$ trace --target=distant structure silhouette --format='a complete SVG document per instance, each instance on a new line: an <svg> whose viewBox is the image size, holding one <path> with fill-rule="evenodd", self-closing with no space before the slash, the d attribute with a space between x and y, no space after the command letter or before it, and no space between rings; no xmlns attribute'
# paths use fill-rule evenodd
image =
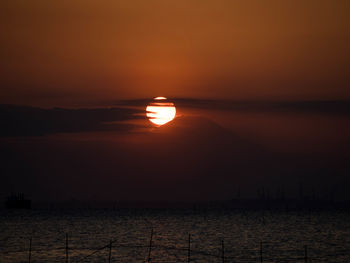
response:
<svg viewBox="0 0 350 263"><path fill-rule="evenodd" d="M23 193L20 193L16 194L11 194L7 199L5 203L5 207L8 209L31 209L31 200L27 199L24 198L24 194Z"/></svg>

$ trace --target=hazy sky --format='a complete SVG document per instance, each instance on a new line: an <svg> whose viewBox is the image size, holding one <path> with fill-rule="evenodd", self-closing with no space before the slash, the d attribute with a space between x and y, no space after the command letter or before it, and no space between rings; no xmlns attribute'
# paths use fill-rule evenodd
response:
<svg viewBox="0 0 350 263"><path fill-rule="evenodd" d="M103 0L99 1L81 0L53 1L39 0L13 0L0 2L0 69L0 103L10 103L46 106L65 106L95 104L109 100L158 96L245 99L350 99L349 85L350 51L350 1L344 0L275 1L193 0L166 1L162 0Z"/></svg>

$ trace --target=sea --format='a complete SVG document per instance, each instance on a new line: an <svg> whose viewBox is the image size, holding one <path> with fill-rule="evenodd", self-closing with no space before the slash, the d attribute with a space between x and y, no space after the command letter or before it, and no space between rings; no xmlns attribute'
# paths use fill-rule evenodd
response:
<svg viewBox="0 0 350 263"><path fill-rule="evenodd" d="M350 262L350 212L330 211L246 211L239 210L199 211L188 209L76 209L34 210L0 210L0 262L121 262L246 262Z"/></svg>

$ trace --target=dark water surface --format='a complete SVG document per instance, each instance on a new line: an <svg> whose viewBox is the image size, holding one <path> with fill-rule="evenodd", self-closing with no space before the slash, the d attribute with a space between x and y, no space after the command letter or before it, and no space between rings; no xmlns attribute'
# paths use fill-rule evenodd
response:
<svg viewBox="0 0 350 263"><path fill-rule="evenodd" d="M224 262L261 262L260 245L262 241L262 254L263 262L305 262L305 246L307 246L307 256L309 261L316 262L350 262L350 212L255 212L245 211L195 213L190 210L71 210L55 211L33 210L31 211L0 211L0 262L28 262L29 252L29 241L32 237L32 247L31 262L65 262L66 252L66 234L68 234L68 248L69 262L108 262L109 254L109 242L113 240L111 255L111 262L146 262L148 257L151 232L153 226L153 238L151 256L151 262L188 262L188 246L189 232L191 236L191 262L222 262L222 239L224 243Z"/></svg>

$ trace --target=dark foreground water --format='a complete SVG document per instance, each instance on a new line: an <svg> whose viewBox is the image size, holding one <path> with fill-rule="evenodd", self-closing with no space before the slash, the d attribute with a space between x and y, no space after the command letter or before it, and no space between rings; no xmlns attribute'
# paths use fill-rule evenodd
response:
<svg viewBox="0 0 350 263"><path fill-rule="evenodd" d="M31 211L0 211L0 262L29 262L29 241L32 237L31 262L66 262L66 232L68 236L68 249L69 262L109 262L109 243L112 239L111 262L147 262L152 226L154 231L151 254L151 262L188 262L188 246L189 232L191 235L191 249L190 256L191 262L222 262L222 239L224 243L224 262L261 262L261 243L263 262L305 262L305 246L307 246L307 256L308 262L350 262L350 213L336 212L313 212L309 213L297 212L217 212L197 213L187 210L99 210L47 211L35 210Z"/></svg>

